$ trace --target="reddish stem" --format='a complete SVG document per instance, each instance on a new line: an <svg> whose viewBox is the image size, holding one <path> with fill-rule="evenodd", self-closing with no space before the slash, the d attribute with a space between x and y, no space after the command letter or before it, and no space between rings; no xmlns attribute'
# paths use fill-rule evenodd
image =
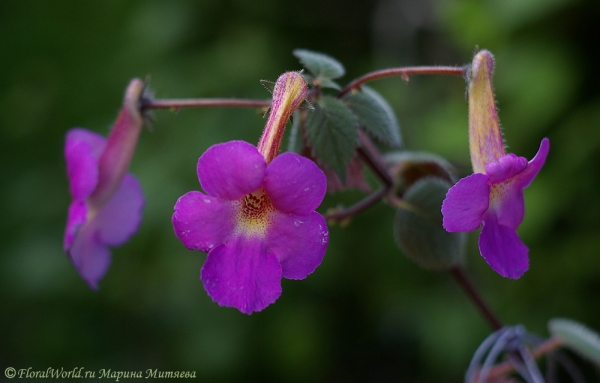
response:
<svg viewBox="0 0 600 383"><path fill-rule="evenodd" d="M357 214L358 213L363 211L372 206L381 200L389 190L385 187L369 195L365 198L354 205L346 209L329 213L324 214L324 218L328 221L333 221L340 222Z"/></svg>
<svg viewBox="0 0 600 383"><path fill-rule="evenodd" d="M261 108L270 107L270 100L231 99L225 98L208 98L204 99L142 99L141 110L152 109L176 109L193 107L197 108L204 107L240 107Z"/></svg>
<svg viewBox="0 0 600 383"><path fill-rule="evenodd" d="M499 319L493 313L471 282L461 267L453 267L450 271L455 280L463 287L463 289L471 299L475 305L490 324L494 331L500 330L503 326Z"/></svg>
<svg viewBox="0 0 600 383"><path fill-rule="evenodd" d="M405 67L384 69L371 72L364 75L352 81L338 93L337 97L340 98L354 89L358 89L363 84L370 81L386 77L401 76L404 81L408 82L411 75L450 75L465 76L466 71L466 67L433 66L424 66L422 67Z"/></svg>
<svg viewBox="0 0 600 383"><path fill-rule="evenodd" d="M563 342L558 338L550 338L550 339L536 347L536 348L532 350L531 354L534 359L537 359L561 347ZM515 371L515 369L511 361L507 361L491 368L488 373L487 376L488 381L493 381L491 380L497 379ZM473 381L478 382L479 376L478 373Z"/></svg>

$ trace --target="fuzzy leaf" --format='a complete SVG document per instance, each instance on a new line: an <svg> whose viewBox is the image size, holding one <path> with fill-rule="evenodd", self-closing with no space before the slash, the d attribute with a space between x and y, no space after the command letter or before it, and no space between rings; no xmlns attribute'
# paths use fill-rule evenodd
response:
<svg viewBox="0 0 600 383"><path fill-rule="evenodd" d="M583 325L573 320L560 318L556 318L549 321L548 325L549 331L552 335L558 337L563 343L567 347L596 364L600 366L600 336L595 332Z"/></svg>
<svg viewBox="0 0 600 383"><path fill-rule="evenodd" d="M328 167L335 171L342 181L345 182L346 168L354 155L357 144L358 134L356 121L354 116L345 104L339 100L329 96L323 96L314 104L315 110L309 113L306 122L309 140L316 158Z"/></svg>
<svg viewBox="0 0 600 383"><path fill-rule="evenodd" d="M363 86L362 91L347 93L343 98L344 101L356 116L360 124L366 128L366 131L384 143L394 147L400 147L402 142L400 132L400 128L394 112L385 99L378 93L369 87Z"/></svg>
<svg viewBox="0 0 600 383"><path fill-rule="evenodd" d="M416 182L406 192L404 196L405 207L398 209L394 222L394 232L397 243L406 256L425 269L434 270L447 269L462 263L464 248L465 233L448 233L442 226L441 206L448 190L452 185L447 181L436 178L425 178Z"/></svg>
<svg viewBox="0 0 600 383"><path fill-rule="evenodd" d="M303 144L303 136L302 132L300 128L300 114L299 116L300 111L296 110L293 115L291 129L290 127L289 132L288 151L298 153L302 152Z"/></svg>
<svg viewBox="0 0 600 383"><path fill-rule="evenodd" d="M341 63L329 56L324 54L302 49L297 49L292 52L300 61L308 71L310 71L318 81L322 81L325 79L333 79L341 77L345 74L345 70Z"/></svg>
<svg viewBox="0 0 600 383"><path fill-rule="evenodd" d="M316 80L318 81L318 85L322 88L329 88L333 89L338 90L338 91L342 89L340 85L333 81L329 79L319 79L321 80Z"/></svg>

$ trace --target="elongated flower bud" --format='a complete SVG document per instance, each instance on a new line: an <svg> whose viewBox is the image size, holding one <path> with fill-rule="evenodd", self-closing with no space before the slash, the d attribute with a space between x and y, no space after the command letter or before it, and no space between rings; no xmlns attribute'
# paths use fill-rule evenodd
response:
<svg viewBox="0 0 600 383"><path fill-rule="evenodd" d="M111 132L104 150L99 160L99 172L98 185L88 200L88 205L91 211L98 211L114 194L119 187L128 169L136 147L139 135L143 125L143 118L138 107L139 101L144 89L144 83L139 79L133 79L128 86L125 95L124 105Z"/></svg>
<svg viewBox="0 0 600 383"><path fill-rule="evenodd" d="M286 124L292 114L300 105L306 97L308 93L308 89L305 79L297 72L286 72L280 76L277 80L274 88L270 114L262 135L258 144L258 150L263 156L268 164L276 157L279 152L282 139Z"/></svg>
<svg viewBox="0 0 600 383"><path fill-rule="evenodd" d="M496 162L506 154L498 118L492 83L492 77L494 62L492 54L486 50L482 50L475 55L471 66L468 91L469 99L469 137L471 160L474 173L485 173L486 166L491 163Z"/></svg>

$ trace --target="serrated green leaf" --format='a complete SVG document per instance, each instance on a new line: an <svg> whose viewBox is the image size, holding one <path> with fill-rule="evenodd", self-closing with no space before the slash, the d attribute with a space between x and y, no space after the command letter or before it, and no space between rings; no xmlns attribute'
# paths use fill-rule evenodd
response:
<svg viewBox="0 0 600 383"><path fill-rule="evenodd" d="M309 71L321 82L325 79L333 79L341 77L345 74L345 70L342 64L328 55L303 49L297 49L292 52L300 61L308 71Z"/></svg>
<svg viewBox="0 0 600 383"><path fill-rule="evenodd" d="M548 325L549 331L552 335L557 337L562 341L564 345L570 349L600 366L600 336L595 332L580 323L569 319L556 318L549 321Z"/></svg>
<svg viewBox="0 0 600 383"><path fill-rule="evenodd" d="M354 116L345 104L339 100L329 96L323 96L314 105L315 109L309 113L306 122L307 129L309 140L316 158L328 167L335 171L342 181L345 182L346 168L354 155L357 144L358 134L356 121Z"/></svg>
<svg viewBox="0 0 600 383"><path fill-rule="evenodd" d="M349 92L343 98L344 101L356 116L360 124L366 128L366 131L384 143L394 147L400 147L402 142L400 132L400 128L394 112L385 99L378 93L369 87L363 86L362 91L356 92Z"/></svg>
<svg viewBox="0 0 600 383"><path fill-rule="evenodd" d="M434 178L426 178L418 181L405 192L404 199L404 205L397 211L394 222L394 231L396 242L407 257L426 269L434 270L447 269L459 265L463 260L465 233L449 233L442 226L441 206L448 190L453 185L445 180Z"/></svg>

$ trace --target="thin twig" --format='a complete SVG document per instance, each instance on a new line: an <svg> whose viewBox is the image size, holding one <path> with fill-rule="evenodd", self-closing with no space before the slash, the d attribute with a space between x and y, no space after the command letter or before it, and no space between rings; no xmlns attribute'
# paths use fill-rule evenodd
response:
<svg viewBox="0 0 600 383"><path fill-rule="evenodd" d="M143 99L141 107L142 110L151 109L173 109L177 110L183 108L220 107L240 107L261 108L270 107L270 100L264 100L239 99L217 98L207 98L205 99Z"/></svg>
<svg viewBox="0 0 600 383"><path fill-rule="evenodd" d="M503 327L503 326L498 318L493 313L471 282L461 267L453 267L450 271L455 280L459 283L478 309L488 322L495 332Z"/></svg>
<svg viewBox="0 0 600 383"><path fill-rule="evenodd" d="M421 67L404 67L384 69L371 72L364 75L352 81L338 93L337 97L340 98L354 89L358 89L363 84L370 81L386 77L401 76L404 81L408 82L411 75L450 75L465 76L466 71L466 67L434 66L423 66Z"/></svg>
<svg viewBox="0 0 600 383"><path fill-rule="evenodd" d="M357 151L361 158L374 172L380 179L388 191L393 185L393 180L388 171L384 161L377 147L373 143L367 134L358 129L359 137L359 146Z"/></svg>
<svg viewBox="0 0 600 383"><path fill-rule="evenodd" d="M333 221L340 222L361 212L372 206L382 199L384 195L388 192L389 188L383 188L369 195L365 198L349 208L324 214L324 218L329 221Z"/></svg>

